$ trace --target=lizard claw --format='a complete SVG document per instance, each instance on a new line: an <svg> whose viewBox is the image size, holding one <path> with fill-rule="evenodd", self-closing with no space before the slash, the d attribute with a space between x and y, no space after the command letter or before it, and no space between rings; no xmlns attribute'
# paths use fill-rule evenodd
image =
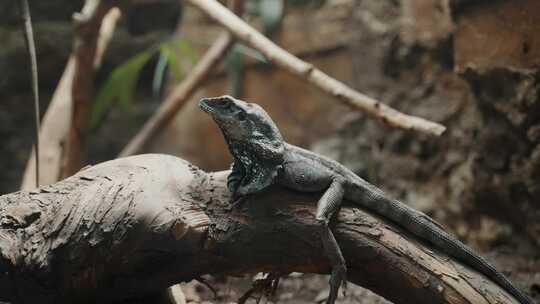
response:
<svg viewBox="0 0 540 304"><path fill-rule="evenodd" d="M346 286L346 267L343 265L339 265L341 266L333 267L329 282L330 286L330 290L328 298L326 302L326 304L334 304L338 296L338 292L341 285L343 284L344 289Z"/></svg>
<svg viewBox="0 0 540 304"><path fill-rule="evenodd" d="M243 204L246 200L246 196L234 195L233 194L231 201L231 207L230 205L231 210L241 208Z"/></svg>
<svg viewBox="0 0 540 304"><path fill-rule="evenodd" d="M276 273L268 273L259 278L255 279L251 288L243 295L237 300L238 304L245 304L248 299L252 296L252 294L257 292L261 294L260 295L257 301L257 304L264 295L267 299L275 294L279 283L279 275Z"/></svg>

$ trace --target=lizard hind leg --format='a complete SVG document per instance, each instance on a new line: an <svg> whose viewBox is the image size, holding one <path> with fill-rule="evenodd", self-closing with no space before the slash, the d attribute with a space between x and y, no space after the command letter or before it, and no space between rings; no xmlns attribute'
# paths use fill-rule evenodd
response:
<svg viewBox="0 0 540 304"><path fill-rule="evenodd" d="M316 220L320 226L322 242L325 253L329 259L332 266L332 271L330 279L330 291L326 304L334 304L337 298L339 289L342 283L345 285L346 281L346 264L340 248L334 236L329 227L329 222L333 215L339 208L343 199L344 191L343 181L339 179L334 179L329 187L320 199L317 206Z"/></svg>

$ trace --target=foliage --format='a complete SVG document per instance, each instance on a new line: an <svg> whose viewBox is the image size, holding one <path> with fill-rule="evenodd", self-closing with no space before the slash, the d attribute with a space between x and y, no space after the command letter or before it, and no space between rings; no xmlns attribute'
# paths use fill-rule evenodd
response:
<svg viewBox="0 0 540 304"><path fill-rule="evenodd" d="M132 57L123 64L112 71L108 79L100 89L93 104L93 106L90 121L90 125L92 129L96 128L102 120L105 113L114 100L124 109L127 110L132 99L135 86L138 80L139 75L142 68L150 58L151 52L145 51Z"/></svg>
<svg viewBox="0 0 540 304"><path fill-rule="evenodd" d="M159 54L161 60L156 67L155 71L153 87L159 91L163 83L165 71L168 66L174 79L177 82L181 80L183 76L181 61L177 54L181 54L192 63L197 62L197 57L195 53L188 43L184 40L180 40L173 42L165 42L157 46L141 52L130 58L124 63L114 69L99 90L94 101L90 118L90 128L95 129L99 127L105 116L112 105L117 104L125 111L129 111L133 98L139 77L143 68L154 55Z"/></svg>
<svg viewBox="0 0 540 304"><path fill-rule="evenodd" d="M246 4L246 11L248 16L260 17L263 25L263 31L266 35L270 35L280 28L285 10L285 0L249 0ZM325 3L325 0L287 0L286 2L288 6L303 7L316 7Z"/></svg>
<svg viewBox="0 0 540 304"><path fill-rule="evenodd" d="M246 2L246 13L248 17L258 17L262 22L263 29L262 30L265 35L270 36L276 32L281 27L282 21L285 11L285 0L250 0ZM263 62L267 62L259 52L239 43L237 43L228 53L225 62L225 67L230 84L229 87L229 94L233 96L240 96L243 75L244 65L244 55L247 55ZM286 4L296 6L318 6L323 4L326 0L288 0Z"/></svg>
<svg viewBox="0 0 540 304"><path fill-rule="evenodd" d="M313 6L319 6L324 4L325 2L325 0L289 0L286 2L290 5L295 6L304 6L308 5Z"/></svg>
<svg viewBox="0 0 540 304"><path fill-rule="evenodd" d="M124 110L129 111L140 74L143 68L154 55L159 55L159 59L155 67L152 87L154 94L158 95L163 85L167 70L169 70L176 83L183 79L184 73L180 59L177 54L181 54L193 64L197 61L197 56L186 40L179 40L174 42L166 42L137 54L130 58L126 62L114 69L99 90L96 96L91 113L90 122L90 129L97 129L112 105L117 104ZM262 22L264 34L270 36L280 28L285 10L285 0L248 0L246 4L246 15L253 17L258 17ZM236 96L240 94L244 63L244 55L249 56L263 62L267 62L262 54L238 42L228 54L225 60L225 67L231 83L231 95ZM326 0L288 0L286 5L297 6L317 6L323 4Z"/></svg>
<svg viewBox="0 0 540 304"><path fill-rule="evenodd" d="M279 29L284 12L284 0L252 0L247 2L246 12L250 16L260 17L263 25L263 31L266 35L270 35L278 29Z"/></svg>

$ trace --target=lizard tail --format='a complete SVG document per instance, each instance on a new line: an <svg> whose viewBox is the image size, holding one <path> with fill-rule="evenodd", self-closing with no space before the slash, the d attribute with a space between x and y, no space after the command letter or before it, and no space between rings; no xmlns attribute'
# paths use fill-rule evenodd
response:
<svg viewBox="0 0 540 304"><path fill-rule="evenodd" d="M507 277L497 270L485 259L477 254L470 248L455 238L439 228L421 218L417 224L427 228L423 234L425 236L419 235L419 236L425 239L451 256L475 269L496 283L513 296L522 304L535 304L532 300L512 284Z"/></svg>
<svg viewBox="0 0 540 304"><path fill-rule="evenodd" d="M363 207L381 216L390 220L416 236L430 243L443 252L476 270L492 280L518 300L520 304L536 304L531 299L518 289L500 272L486 260L480 256L460 241L445 231L433 220L426 215L396 200L387 198L381 190L374 186L364 181L362 181L355 189L353 197L354 202Z"/></svg>

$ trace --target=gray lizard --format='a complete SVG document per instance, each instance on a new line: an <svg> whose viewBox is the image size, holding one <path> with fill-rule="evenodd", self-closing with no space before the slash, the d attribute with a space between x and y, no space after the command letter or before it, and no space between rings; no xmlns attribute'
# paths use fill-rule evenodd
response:
<svg viewBox="0 0 540 304"><path fill-rule="evenodd" d="M483 258L476 254L467 246L443 230L441 226L425 214L409 207L397 200L389 198L379 189L361 178L337 162L309 151L287 143L283 139L278 128L266 112L258 105L242 101L229 96L202 99L199 105L202 110L210 114L221 130L234 160L227 184L234 198L241 198L247 195L259 192L273 184L304 192L324 192L317 205L316 220L320 225L323 248L332 265L332 271L330 279L330 293L326 303L331 304L335 303L340 285L345 282L346 265L340 249L328 225L332 216L339 208L344 198L364 208L388 219L452 257L480 272L495 282L512 295L522 304L535 304L525 294L520 291L502 274Z"/></svg>

